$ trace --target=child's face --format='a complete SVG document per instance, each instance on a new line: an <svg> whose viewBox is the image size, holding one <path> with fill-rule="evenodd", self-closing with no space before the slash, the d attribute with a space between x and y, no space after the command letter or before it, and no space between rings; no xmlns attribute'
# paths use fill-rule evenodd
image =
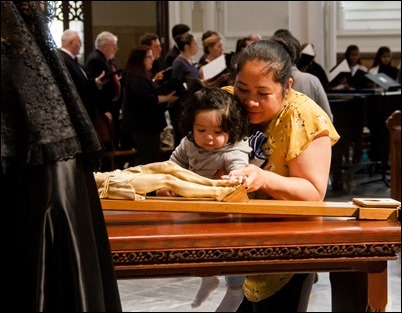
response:
<svg viewBox="0 0 402 313"><path fill-rule="evenodd" d="M197 145L204 149L208 151L212 151L221 148L226 145L229 139L229 135L227 132L223 132L221 128L220 117L220 113L215 110L203 110L196 113L194 122L193 131L194 139Z"/></svg>

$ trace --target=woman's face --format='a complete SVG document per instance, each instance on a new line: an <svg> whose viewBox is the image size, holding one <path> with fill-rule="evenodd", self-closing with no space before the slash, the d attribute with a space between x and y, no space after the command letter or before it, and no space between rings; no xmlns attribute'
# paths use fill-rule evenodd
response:
<svg viewBox="0 0 402 313"><path fill-rule="evenodd" d="M144 61L144 65L146 70L149 71L153 68L152 67L154 59L153 54L151 49L146 52L146 53Z"/></svg>
<svg viewBox="0 0 402 313"><path fill-rule="evenodd" d="M221 127L221 113L217 110L202 110L196 113L194 123L193 130L193 134L195 142L198 146L208 151L212 151L221 148L226 145L229 139L229 134L223 131Z"/></svg>
<svg viewBox="0 0 402 313"><path fill-rule="evenodd" d="M391 53L389 52L385 52L380 56L381 64L387 65L390 64L391 58Z"/></svg>
<svg viewBox="0 0 402 313"><path fill-rule="evenodd" d="M210 59L214 59L222 55L224 50L222 41L218 41L216 44L209 48L209 53L212 58Z"/></svg>
<svg viewBox="0 0 402 313"><path fill-rule="evenodd" d="M189 51L190 55L194 56L195 55L198 53L198 44L196 38L193 38L193 39L190 44L189 47Z"/></svg>
<svg viewBox="0 0 402 313"><path fill-rule="evenodd" d="M283 96L283 89L282 85L273 81L271 72L268 74L264 71L265 63L257 60L252 60L245 63L241 71L237 74L234 85L234 92L239 101L246 109L249 121L252 124L259 124L269 122L281 111L285 104L285 100Z"/></svg>
<svg viewBox="0 0 402 313"><path fill-rule="evenodd" d="M359 59L360 55L360 54L359 50L352 50L350 53L349 57L350 61L350 66L352 66L356 65Z"/></svg>

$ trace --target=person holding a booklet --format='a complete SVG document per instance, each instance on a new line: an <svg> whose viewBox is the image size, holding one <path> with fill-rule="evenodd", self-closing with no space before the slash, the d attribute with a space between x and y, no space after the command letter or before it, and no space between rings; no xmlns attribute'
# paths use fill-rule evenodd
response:
<svg viewBox="0 0 402 313"><path fill-rule="evenodd" d="M349 45L346 50L344 55L344 59L331 70L329 74L330 86L334 89L355 89L367 87L367 80L364 75L369 70L365 66L361 64L360 57L360 51L357 45Z"/></svg>
<svg viewBox="0 0 402 313"><path fill-rule="evenodd" d="M211 76L203 77L193 61L194 56L198 54L198 44L196 39L192 33L186 33L175 38L176 43L180 53L178 57L172 62L172 79L176 78L186 84L187 90L181 94L178 101L169 106L169 112L174 130L175 134L175 146L178 145L185 134L182 134L180 130L178 117L183 106L189 96L199 89L198 80L202 80L207 85L215 85L215 81L207 81L215 75ZM222 55L224 67L226 68L224 56Z"/></svg>
<svg viewBox="0 0 402 313"><path fill-rule="evenodd" d="M179 56L173 61L172 66L172 78L176 77L187 84L190 89L195 79L201 79L200 73L195 65L193 61L193 57L198 53L198 44L196 39L193 34L187 33L177 37L176 40L177 46L180 52Z"/></svg>
<svg viewBox="0 0 402 313"><path fill-rule="evenodd" d="M194 56L198 54L198 44L196 39L192 33L186 33L178 36L175 39L176 44L179 51L179 56L172 62L171 78L180 80L181 82L186 84L188 91L181 94L178 101L170 105L168 109L174 130L175 146L178 146L183 135L180 130L179 121L179 116L182 105L189 96L196 90L197 86L194 81L201 79L200 73L193 61Z"/></svg>
<svg viewBox="0 0 402 313"><path fill-rule="evenodd" d="M102 88L103 84L106 84L109 80L105 79L105 71L102 71L99 76L95 78L89 77L85 69L78 61L77 57L81 48L82 44L79 34L77 31L70 29L66 29L61 36L61 46L59 49L60 56L62 57L76 88L93 124L95 125L96 119L98 113L94 99L94 96L97 91L97 88Z"/></svg>
<svg viewBox="0 0 402 313"><path fill-rule="evenodd" d="M399 69L391 65L392 54L390 48L386 46L381 46L378 50L374 59L372 66L369 70L369 73L377 74L378 73L384 73L393 79L396 80L398 76Z"/></svg>
<svg viewBox="0 0 402 313"><path fill-rule="evenodd" d="M172 27L171 31L171 35L174 40L175 44L169 49L164 57L165 65L169 68L180 53L180 51L177 45L177 38L182 35L185 34L190 33L191 29L190 28L187 24L177 24Z"/></svg>
<svg viewBox="0 0 402 313"><path fill-rule="evenodd" d="M383 96L374 96L369 98L367 105L372 109L368 112L367 119L367 126L370 131L370 137L369 160L375 162L380 162L381 166L381 170L384 176L388 167L389 153L390 149L389 142L389 135L390 135L385 123L386 118L396 109L395 104L400 102L400 96L394 95L385 95ZM399 69L391 65L392 54L390 48L386 46L381 46L377 51L371 68L370 68L368 77L372 80L371 86L374 88L379 88L385 91L400 90L400 85L396 80L397 80Z"/></svg>
<svg viewBox="0 0 402 313"><path fill-rule="evenodd" d="M118 51L118 37L109 31L103 31L97 35L95 41L95 48L87 57L85 63L85 68L91 78L99 77L102 72L105 72L104 81L101 88L96 88L93 95L97 110L100 114L105 116L113 122L114 132L118 134L120 127L120 122L119 118L122 100L122 91L120 81L120 74L116 72L119 68L115 58ZM118 146L119 142L118 136L116 136L115 145Z"/></svg>
<svg viewBox="0 0 402 313"><path fill-rule="evenodd" d="M169 78L164 75L166 70L165 61L162 57L162 48L158 34L152 33L145 33L140 37L139 42L140 45L146 45L150 47L152 51L154 59L152 66L151 72L153 76L153 81L160 85Z"/></svg>
<svg viewBox="0 0 402 313"><path fill-rule="evenodd" d="M144 45L140 45L132 50L123 71L122 78L124 84L124 88L122 112L122 137L127 138L135 147L138 152L134 164L137 165L142 165L159 161L160 143L160 134L166 126L165 112L169 104L174 102L178 99L174 91L164 95L158 94L158 85L153 81L150 72L154 60L151 47Z"/></svg>
<svg viewBox="0 0 402 313"><path fill-rule="evenodd" d="M199 67L199 64L204 64L206 63L205 60L207 57L209 53L209 51L204 43L206 39L213 36L217 36L220 37L218 32L211 30L206 30L202 35L201 40L203 47L203 53L198 62L197 67ZM223 53L223 48L222 51Z"/></svg>
<svg viewBox="0 0 402 313"><path fill-rule="evenodd" d="M226 66L226 60L224 54L224 48L223 43L221 38L217 32L209 31L209 36L204 36L202 42L204 53L203 57L199 61L198 65L200 72L205 80L205 75L204 70L207 71L204 67L205 65L210 64L211 70L207 73L211 73L212 77L206 77L215 86L224 86L230 84L230 81L229 81L231 74L229 70ZM216 67L216 71L214 72L215 69L212 67Z"/></svg>
<svg viewBox="0 0 402 313"><path fill-rule="evenodd" d="M363 149L363 135L364 119L363 110L366 99L362 97L353 97L343 101L348 103L335 104L332 109L335 115L341 114L341 118L335 118L335 125L341 136L340 140L333 150L332 163L332 190L338 192L342 192L343 188L343 180L342 167L346 164L355 164L361 161ZM331 88L335 90L350 90L359 89L367 85L368 81L364 76L367 72L367 68L361 64L359 47L355 45L349 45L344 54L344 59L331 70L328 76Z"/></svg>

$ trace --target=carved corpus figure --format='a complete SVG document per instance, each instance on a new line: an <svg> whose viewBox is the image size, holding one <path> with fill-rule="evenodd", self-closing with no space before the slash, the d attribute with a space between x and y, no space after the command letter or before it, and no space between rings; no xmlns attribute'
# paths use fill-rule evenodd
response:
<svg viewBox="0 0 402 313"><path fill-rule="evenodd" d="M248 200L247 193L245 187L237 181L233 181L218 179L211 179L203 177L179 166L173 162L168 161L158 162L132 167L122 170L117 170L109 172L95 172L94 174L100 198L122 199L143 200L146 194L155 190L164 188L169 190L180 196L188 198L210 198L220 201L241 201Z"/></svg>

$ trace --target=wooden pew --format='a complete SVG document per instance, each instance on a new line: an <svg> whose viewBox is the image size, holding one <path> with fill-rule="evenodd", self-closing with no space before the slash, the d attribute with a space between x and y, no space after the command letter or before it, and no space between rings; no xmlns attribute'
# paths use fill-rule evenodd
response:
<svg viewBox="0 0 402 313"><path fill-rule="evenodd" d="M156 200L132 201L103 199L102 203L115 267L118 278L139 278L269 273L292 272L330 272L332 301L332 312L384 311L387 303L387 261L397 259L400 248L401 229L397 219L397 208L379 209L379 215L374 208L363 208L350 203L259 200L251 200L246 203L237 203L209 201L167 200Z"/></svg>

